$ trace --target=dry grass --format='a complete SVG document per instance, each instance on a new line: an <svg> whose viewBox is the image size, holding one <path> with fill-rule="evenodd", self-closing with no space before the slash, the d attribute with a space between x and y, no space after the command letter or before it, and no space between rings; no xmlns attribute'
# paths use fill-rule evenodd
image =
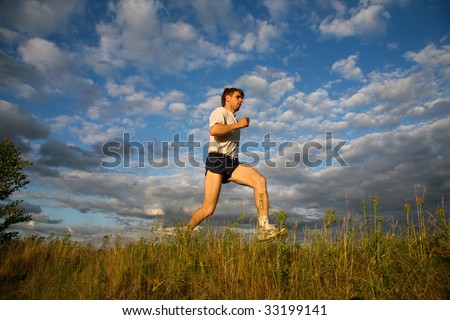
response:
<svg viewBox="0 0 450 320"><path fill-rule="evenodd" d="M304 230L304 239L290 239L285 242L262 243L246 239L232 228L221 234L215 234L213 229L187 234L180 229L175 236L164 239L149 239L125 244L120 237L113 239L105 237L104 245L100 248L87 244L71 242L69 238L26 238L0 246L0 299L219 299L223 300L242 299L444 299L450 299L450 228L443 209L438 209L434 214L418 212L419 220L416 225L410 223L402 229L394 225L390 230L383 231L374 205L373 215L356 224L351 214L339 219L334 211L329 211L320 230ZM405 207L405 214L410 215L409 208Z"/></svg>

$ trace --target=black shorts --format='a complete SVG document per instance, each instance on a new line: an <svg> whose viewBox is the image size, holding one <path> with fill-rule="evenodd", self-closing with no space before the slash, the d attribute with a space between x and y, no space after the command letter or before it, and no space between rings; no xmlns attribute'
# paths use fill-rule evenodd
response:
<svg viewBox="0 0 450 320"><path fill-rule="evenodd" d="M214 173L221 174L222 176L222 183L230 183L229 178L231 177L232 173L237 167L240 163L238 159L231 158L230 156L217 152L213 152L208 154L205 164L206 172L205 170L205 175L208 170Z"/></svg>

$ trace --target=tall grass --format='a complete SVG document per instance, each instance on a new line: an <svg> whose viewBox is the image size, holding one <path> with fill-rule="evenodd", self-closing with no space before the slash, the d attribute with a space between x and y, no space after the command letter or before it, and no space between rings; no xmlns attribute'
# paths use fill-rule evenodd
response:
<svg viewBox="0 0 450 320"><path fill-rule="evenodd" d="M303 238L290 237L287 241L263 243L249 239L232 227L220 234L209 228L190 234L179 228L174 236L160 239L156 236L126 244L121 237L113 238L106 236L101 248L88 244L71 242L70 238L25 238L0 247L0 299L252 299L450 299L450 229L443 205L433 213L424 212L418 199L416 223L413 223L411 206L405 206L407 225L401 228L394 223L387 229L382 227L383 220L377 214L377 197L363 203L362 217L348 212L339 218L335 211L328 210L320 229L303 229ZM277 216L279 224L284 224L286 217L285 212L280 212Z"/></svg>

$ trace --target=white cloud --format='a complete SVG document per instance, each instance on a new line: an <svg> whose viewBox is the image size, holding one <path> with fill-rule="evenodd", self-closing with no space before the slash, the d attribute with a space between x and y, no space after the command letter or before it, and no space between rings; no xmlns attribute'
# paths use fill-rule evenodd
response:
<svg viewBox="0 0 450 320"><path fill-rule="evenodd" d="M287 15L289 14L290 4L288 0L281 0L275 1L267 0L263 0L263 3L267 8L272 18L276 20L281 19Z"/></svg>
<svg viewBox="0 0 450 320"><path fill-rule="evenodd" d="M379 81L375 81L370 83L359 91L372 99L380 99L387 102L394 103L408 102L421 99L424 95L428 95L432 91L435 86L434 82L428 83L422 83L420 75L413 75L396 79L391 79L387 77Z"/></svg>
<svg viewBox="0 0 450 320"><path fill-rule="evenodd" d="M273 25L264 20L246 19L245 22L236 18L234 14L226 16L229 5L218 5L212 2L206 2L198 0L188 5L180 3L169 5L191 10L195 9L195 18L199 20L203 27L199 28L192 19L173 21L161 18L166 7L156 1L135 0L131 1L120 1L113 9L112 13L116 16L112 22L97 23L97 31L101 40L98 48L92 48L88 51L92 66L100 73L110 72L109 68L123 68L132 64L136 67L143 68L156 68L160 71L171 73L183 70L194 70L205 66L224 63L229 66L248 58L246 53L256 50L261 53L265 53L271 49L272 42L280 35L280 31ZM215 41L207 34L215 35L218 31L225 32L228 41Z"/></svg>
<svg viewBox="0 0 450 320"><path fill-rule="evenodd" d="M264 51L269 49L271 44L271 41L279 36L280 32L274 25L272 25L265 21L258 21L257 26L258 24L257 39L256 48L260 51Z"/></svg>
<svg viewBox="0 0 450 320"><path fill-rule="evenodd" d="M277 132L288 128L288 126L285 122L279 121L258 121L256 124L256 126L266 132Z"/></svg>
<svg viewBox="0 0 450 320"><path fill-rule="evenodd" d="M264 53L269 50L270 51L273 41L277 39L281 33L281 32L276 26L271 24L266 21L262 20L258 20L258 21L250 23L250 27L251 31L244 33L240 31L231 32L229 36L229 43L231 47L238 48L243 51L247 53L256 50L257 52Z"/></svg>
<svg viewBox="0 0 450 320"><path fill-rule="evenodd" d="M341 74L343 78L350 80L357 80L362 81L364 78L362 70L357 66L357 62L358 56L356 55L350 55L350 56L344 59L342 59L334 63L332 67L332 71Z"/></svg>
<svg viewBox="0 0 450 320"><path fill-rule="evenodd" d="M370 5L366 7L362 6L355 8L349 9L349 16L347 16L340 5L335 16L329 16L322 21L319 26L319 30L322 35L326 37L330 37L343 38L352 36L356 36L364 38L384 33L390 16L383 6L379 5Z"/></svg>
<svg viewBox="0 0 450 320"><path fill-rule="evenodd" d="M114 7L115 19L111 22L105 22L97 24L97 31L101 39L99 48L91 50L92 64L99 64L105 71L107 67L122 68L126 66L126 61L142 68L157 67L163 71L169 72L183 69L198 68L210 55L215 46L205 45L205 41L192 25L182 21L170 22L161 20L158 14L164 7L156 1L132 0L134 1L121 1ZM101 53L95 58L97 49ZM100 72L104 72L101 68L97 67Z"/></svg>
<svg viewBox="0 0 450 320"><path fill-rule="evenodd" d="M129 0L120 0L117 6L117 21L119 26L123 28L125 34L129 39L133 45L136 45L139 40L148 36L156 35L159 30L159 26L157 14L158 10L162 9L161 4L157 1Z"/></svg>
<svg viewBox="0 0 450 320"><path fill-rule="evenodd" d="M84 213L90 212L99 213L113 217L135 217L148 218L163 215L166 211L170 211L170 207L164 207L163 202L156 199L161 199L161 194L149 205L147 195L153 195L143 191L147 188L151 188L143 179L125 174L117 174L109 172L100 173L96 172L86 172L73 170L61 174L61 178L51 180L51 182L58 186L59 190L68 192L73 196L68 196L56 193L44 196L38 193L35 196L39 198L46 198L49 203L53 202L50 206L62 208L71 208Z"/></svg>
<svg viewBox="0 0 450 320"><path fill-rule="evenodd" d="M355 34L355 28L352 22L348 20L344 20L339 18L328 17L320 23L319 28L322 35L327 36L341 38L352 36Z"/></svg>
<svg viewBox="0 0 450 320"><path fill-rule="evenodd" d="M60 49L56 44L45 39L35 37L27 40L18 47L18 52L26 66L21 66L23 72L28 71L30 77L34 77L40 81L33 81L33 86L22 87L14 88L22 92L26 92L26 95L34 97L41 95L57 95L66 94L76 96L78 99L88 101L94 98L96 94L94 83L91 79L83 77L81 68L82 62L77 55L71 52Z"/></svg>
<svg viewBox="0 0 450 320"><path fill-rule="evenodd" d="M0 38L3 43L3 41L6 43L15 43L19 41L20 41L21 37L20 33L3 27L0 27Z"/></svg>
<svg viewBox="0 0 450 320"><path fill-rule="evenodd" d="M65 72L68 65L71 66L72 62L69 54L63 52L53 43L41 38L32 38L24 44L19 47L18 49L22 56L23 61L31 65L40 71L60 74Z"/></svg>
<svg viewBox="0 0 450 320"><path fill-rule="evenodd" d="M173 103L169 105L169 108L168 108L172 116L176 118L180 118L184 116L186 114L187 110L187 108L185 104L183 103Z"/></svg>
<svg viewBox="0 0 450 320"><path fill-rule="evenodd" d="M306 104L312 106L315 111L321 114L326 113L328 114L331 113L332 109L337 106L337 102L329 98L328 92L326 90L322 89L318 89L310 94L306 97Z"/></svg>
<svg viewBox="0 0 450 320"><path fill-rule="evenodd" d="M230 52L226 54L225 62L228 67L233 65L239 62L243 61L247 59L247 57L246 55L233 52Z"/></svg>
<svg viewBox="0 0 450 320"><path fill-rule="evenodd" d="M345 167L334 166L314 171L303 169L268 169L264 171L274 187L270 190L282 190L283 186L290 185L290 197L284 197L285 192L274 192L270 194L272 202L288 208L306 208L305 202L311 205L315 204L324 211L328 207L334 208L339 212L345 212L346 206L346 193L349 197L348 210L360 210L360 201L371 195L379 195L382 206L389 206L389 215L402 220L402 215L395 216L396 211L401 213L403 204L408 202L414 204L414 184L432 186L442 191L449 189L449 165L445 163L445 157L449 152L445 142L449 137L448 122L448 118L411 126L399 126L394 129L372 134L368 134L347 142L339 153L349 166ZM427 199L432 207L440 202L441 194L437 193L427 194Z"/></svg>
<svg viewBox="0 0 450 320"><path fill-rule="evenodd" d="M269 82L264 78L258 75L245 75L247 76L242 76L237 82L240 86L244 85L247 88L256 96L258 95L262 95L267 93L269 85Z"/></svg>
<svg viewBox="0 0 450 320"><path fill-rule="evenodd" d="M374 114L372 111L370 114L366 113L360 113L348 112L344 117L345 120L351 122L353 125L353 127L359 130L366 129L383 127L384 123L383 118L384 120L384 116L379 114Z"/></svg>
<svg viewBox="0 0 450 320"><path fill-rule="evenodd" d="M301 114L310 114L315 113L315 108L311 105L306 103L306 97L305 93L301 92L298 92L292 95L291 95L284 100L282 106L283 106L295 112L299 112Z"/></svg>
<svg viewBox="0 0 450 320"><path fill-rule="evenodd" d="M172 90L168 92L159 92L157 96L150 93L146 83L139 77L125 79L123 83L118 83L110 81L106 84L106 88L110 97L115 98L110 101L105 101L95 104L90 107L90 112L91 118L96 119L101 116L106 116L119 111L129 115L135 115L144 116L154 114L164 114L168 109L170 105L179 111L182 109L184 96L183 92L176 90Z"/></svg>
<svg viewBox="0 0 450 320"><path fill-rule="evenodd" d="M201 111L201 112L205 112L202 110L211 110L211 111L215 108L221 106L221 93L220 93L213 95L209 96L205 102L199 104L198 107Z"/></svg>
<svg viewBox="0 0 450 320"><path fill-rule="evenodd" d="M295 88L295 78L283 72L278 72L269 68L258 66L253 72L240 76L236 81L236 85L243 88L246 92L246 97L250 97L259 103L263 102L265 104L269 103L271 104L279 102L280 98L284 96L287 93Z"/></svg>
<svg viewBox="0 0 450 320"><path fill-rule="evenodd" d="M448 111L450 107L450 100L447 98L438 98L431 101L425 103L421 105L416 105L406 110L406 114L419 118L425 119L430 118L441 117L445 115Z"/></svg>
<svg viewBox="0 0 450 320"><path fill-rule="evenodd" d="M180 21L178 22L164 25L164 29L163 33L168 36L167 37L173 41L179 41L185 43L191 41L197 37L198 35L195 29L190 25L184 22Z"/></svg>
<svg viewBox="0 0 450 320"><path fill-rule="evenodd" d="M108 81L106 85L106 88L109 95L113 97L124 96L133 94L135 92L135 88L133 84L132 83L128 83L121 85L118 84L110 81Z"/></svg>
<svg viewBox="0 0 450 320"><path fill-rule="evenodd" d="M91 145L106 142L110 140L122 137L125 132L134 132L138 129L142 129L146 126L142 118L126 118L122 117L118 118L113 117L109 117L108 122L99 122L95 119L91 121L77 115L70 116L68 115L61 115L48 120L53 132L60 133L69 133L78 139L83 143L87 145Z"/></svg>
<svg viewBox="0 0 450 320"><path fill-rule="evenodd" d="M375 34L384 33L386 29L387 23L391 15L381 6L373 5L362 9L354 15L353 15L351 19L352 23L355 27L355 32L360 36L374 35Z"/></svg>
<svg viewBox="0 0 450 320"><path fill-rule="evenodd" d="M202 26L202 30L212 37L214 37L219 33L221 29L228 30L239 29L241 18L236 15L235 10L231 1L222 1L194 0L187 2L179 2L169 5L179 6L181 11L182 10L188 11L193 9L196 15L195 17Z"/></svg>
<svg viewBox="0 0 450 320"><path fill-rule="evenodd" d="M450 61L450 45L445 45L438 49L435 44L428 44L425 48L421 50L417 53L413 52L407 52L405 55L406 58L415 62L422 66L427 67L435 67L439 65L442 65L449 69Z"/></svg>
<svg viewBox="0 0 450 320"><path fill-rule="evenodd" d="M349 126L349 122L347 121L336 121L324 120L317 129L318 132L324 132L331 131L333 132L342 131L348 128Z"/></svg>
<svg viewBox="0 0 450 320"><path fill-rule="evenodd" d="M358 92L350 97L341 99L341 105L345 107L349 107L354 108L352 107L357 107L365 105L369 103L369 99L367 97L364 93Z"/></svg>
<svg viewBox="0 0 450 320"><path fill-rule="evenodd" d="M345 2L344 3L338 0L332 0L330 4L332 8L337 12L335 13L339 16L342 16L346 14L348 11L349 10Z"/></svg>
<svg viewBox="0 0 450 320"><path fill-rule="evenodd" d="M256 42L256 38L255 34L251 33L247 33L242 41L241 46L240 44L241 49L247 52L251 51L254 47ZM239 40L237 40L235 39L232 43L236 41L236 42L240 42L240 35L238 38L238 34L231 35Z"/></svg>
<svg viewBox="0 0 450 320"><path fill-rule="evenodd" d="M78 14L82 12L84 5L84 1L72 0L67 0L63 1L57 0L48 0L44 1L30 0L5 0L0 3L0 19L17 29L28 34L38 36L44 36L56 32L64 32L73 14Z"/></svg>

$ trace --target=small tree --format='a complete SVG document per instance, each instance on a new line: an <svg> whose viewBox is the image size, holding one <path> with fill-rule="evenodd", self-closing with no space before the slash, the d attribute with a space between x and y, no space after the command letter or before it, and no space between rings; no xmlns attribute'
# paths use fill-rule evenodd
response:
<svg viewBox="0 0 450 320"><path fill-rule="evenodd" d="M6 242L18 236L18 232L7 232L5 231L10 225L22 222L26 222L31 220L31 215L24 215L24 210L18 207L24 200L8 200L9 196L21 188L25 187L29 182L26 175L22 173L22 169L32 164L31 162L22 160L20 149L15 146L9 139L4 139L0 144L0 243Z"/></svg>

